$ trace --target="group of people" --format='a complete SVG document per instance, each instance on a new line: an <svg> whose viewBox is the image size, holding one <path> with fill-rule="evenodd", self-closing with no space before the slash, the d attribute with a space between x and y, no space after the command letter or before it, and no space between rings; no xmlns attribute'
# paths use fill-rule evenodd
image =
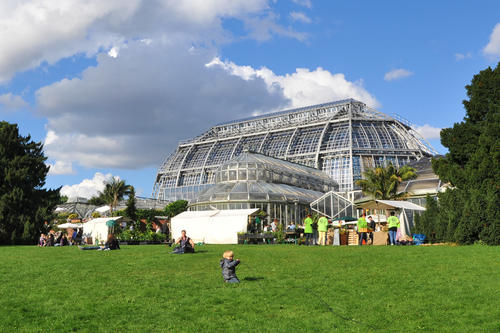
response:
<svg viewBox="0 0 500 333"><path fill-rule="evenodd" d="M80 230L73 230L70 236L62 231L55 232L54 230L50 230L47 234L41 233L38 244L39 247L62 246L67 246L77 244L79 239L81 241L82 233L81 228Z"/></svg>
<svg viewBox="0 0 500 333"><path fill-rule="evenodd" d="M372 217L373 216L368 216L368 221L366 221L366 213L363 212L362 217L359 218L357 222L358 235L359 235L358 243L359 247L363 245L364 240L366 245L368 242L367 235L370 235L371 244L373 244L373 232L375 229L375 222ZM395 212L391 210L387 223L389 231L389 239L390 245L397 245L397 231L400 226L400 220L395 216Z"/></svg>
<svg viewBox="0 0 500 333"><path fill-rule="evenodd" d="M319 241L319 245L323 246L326 245L327 239L327 234L329 221L323 214L315 224L310 214L308 214L304 221L304 233L305 237L306 245L315 245L318 243L317 240Z"/></svg>

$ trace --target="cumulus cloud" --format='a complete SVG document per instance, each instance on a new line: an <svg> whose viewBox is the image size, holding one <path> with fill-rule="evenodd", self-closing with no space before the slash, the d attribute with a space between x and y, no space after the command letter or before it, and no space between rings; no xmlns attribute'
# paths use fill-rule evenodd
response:
<svg viewBox="0 0 500 333"><path fill-rule="evenodd" d="M497 23L492 32L490 36L490 39L488 43L484 48L483 51L485 55L494 57L499 56L500 56L500 23Z"/></svg>
<svg viewBox="0 0 500 333"><path fill-rule="evenodd" d="M49 173L49 175L59 175L69 174L73 174L77 173L73 170L72 164L71 162L63 161L56 161L55 163L51 163L47 164L50 166Z"/></svg>
<svg viewBox="0 0 500 333"><path fill-rule="evenodd" d="M384 75L384 80L389 81L391 81L401 79L413 75L414 73L408 70L404 69L395 69L388 72Z"/></svg>
<svg viewBox="0 0 500 333"><path fill-rule="evenodd" d="M290 16L293 21L296 21L304 23L311 23L312 21L305 13L301 12L296 12L294 11L290 13Z"/></svg>
<svg viewBox="0 0 500 333"><path fill-rule="evenodd" d="M363 86L362 81L354 82L348 81L343 73L332 73L320 67L312 71L306 68L297 68L294 73L283 75L277 75L272 71L264 66L259 69L255 69L249 66L240 66L228 61L222 62L219 58L215 58L212 62L206 65L210 67L220 67L232 74L247 80L252 80L256 78L262 78L267 86L268 92L282 91L285 97L290 100L290 107L298 107L349 98L353 98L364 102L371 107L379 107L380 103Z"/></svg>
<svg viewBox="0 0 500 333"><path fill-rule="evenodd" d="M465 54L459 53L455 53L454 56L456 61L461 61L467 58L472 58L472 54L469 52Z"/></svg>
<svg viewBox="0 0 500 333"><path fill-rule="evenodd" d="M103 191L107 182L111 181L113 177L111 173L105 174L98 172L96 172L92 179L84 179L81 183L72 185L66 185L61 188L60 194L68 197L69 198L73 198L80 197L90 199L90 198L98 195L98 193ZM119 178L120 177L114 177Z"/></svg>
<svg viewBox="0 0 500 333"><path fill-rule="evenodd" d="M61 80L36 91L37 112L48 119L45 146L46 154L54 161L75 162L87 167L105 167L135 169L158 165L167 153L175 147L180 139L186 139L199 134L211 125L230 119L247 116L253 112L285 107L290 104L280 88L270 91L264 79L259 76L246 80L227 72L224 68L204 66L215 56L215 51L208 49L191 49L186 45L175 45L153 41L149 45L139 41L128 44L128 48L121 50L118 58L111 58L105 54L98 55L97 66L86 69L79 78Z"/></svg>
<svg viewBox="0 0 500 333"><path fill-rule="evenodd" d="M28 104L21 96L15 95L11 93L6 93L8 94L4 94L0 95L0 105L2 105L5 109L10 110L14 110L23 108L28 106Z"/></svg>
<svg viewBox="0 0 500 333"><path fill-rule="evenodd" d="M423 138L428 140L433 139L439 139L440 137L441 128L433 127L432 125L426 124L422 126L417 126L415 129Z"/></svg>
<svg viewBox="0 0 500 333"><path fill-rule="evenodd" d="M255 23L264 15L264 24L273 27L276 34L289 33L286 29L280 30L280 26L268 15L269 5L267 0L197 0L189 1L167 0L160 1L134 0L125 1L119 0L26 0L22 1L12 0L2 0L0 6L0 82L8 80L17 72L36 67L45 61L51 64L63 58L82 52L92 56L103 50L126 41L142 38L161 38L171 40L189 40L193 42L203 42L227 38L221 23L222 18L230 17L238 19L251 17ZM250 23L249 28L256 26Z"/></svg>

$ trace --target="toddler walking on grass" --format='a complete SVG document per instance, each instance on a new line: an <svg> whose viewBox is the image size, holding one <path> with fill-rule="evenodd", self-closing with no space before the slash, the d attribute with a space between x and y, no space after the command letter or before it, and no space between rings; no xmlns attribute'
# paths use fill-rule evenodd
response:
<svg viewBox="0 0 500 333"><path fill-rule="evenodd" d="M235 273L236 267L240 262L240 260L239 259L233 260L234 255L233 251L228 250L223 253L223 257L220 261L220 266L222 269L222 274L225 281L225 282L230 283L238 283L240 282Z"/></svg>

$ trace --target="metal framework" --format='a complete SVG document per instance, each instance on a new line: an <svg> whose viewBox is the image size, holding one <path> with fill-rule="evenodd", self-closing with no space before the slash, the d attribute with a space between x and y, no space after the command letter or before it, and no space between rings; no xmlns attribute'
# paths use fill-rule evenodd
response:
<svg viewBox="0 0 500 333"><path fill-rule="evenodd" d="M426 156L431 156L437 152L417 133L409 122L397 116L390 116L368 107L363 103L352 99L344 100L247 118L216 125L196 138L180 143L176 150L166 158L158 170L153 190L153 197L161 200L193 199L199 191L211 186L215 183L215 170L225 162L241 154L246 149L319 169L323 171L339 184L339 190L345 192L356 190L355 180L359 179L365 169L391 162L398 167Z"/></svg>

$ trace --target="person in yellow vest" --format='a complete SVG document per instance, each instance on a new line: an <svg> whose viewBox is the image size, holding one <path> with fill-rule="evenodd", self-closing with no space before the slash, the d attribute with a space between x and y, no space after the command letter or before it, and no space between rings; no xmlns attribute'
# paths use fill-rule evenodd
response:
<svg viewBox="0 0 500 333"><path fill-rule="evenodd" d="M398 218L395 216L395 212L391 210L390 214L390 216L387 220L387 223L389 228L389 232L390 244L392 245L396 245L396 240L397 230L400 226L400 222Z"/></svg>
<svg viewBox="0 0 500 333"><path fill-rule="evenodd" d="M313 229L312 227L313 221L310 214L309 213L304 221L304 232L306 239L306 245L312 245L313 239Z"/></svg>
<svg viewBox="0 0 500 333"><path fill-rule="evenodd" d="M366 219L366 214L364 213L361 215L363 216L358 219L357 224L359 239L359 246L362 246L363 238L367 243L367 227L368 227Z"/></svg>
<svg viewBox="0 0 500 333"><path fill-rule="evenodd" d="M326 245L326 238L328 227L328 220L325 216L321 216L318 220L317 225L318 223L319 241L319 245Z"/></svg>

